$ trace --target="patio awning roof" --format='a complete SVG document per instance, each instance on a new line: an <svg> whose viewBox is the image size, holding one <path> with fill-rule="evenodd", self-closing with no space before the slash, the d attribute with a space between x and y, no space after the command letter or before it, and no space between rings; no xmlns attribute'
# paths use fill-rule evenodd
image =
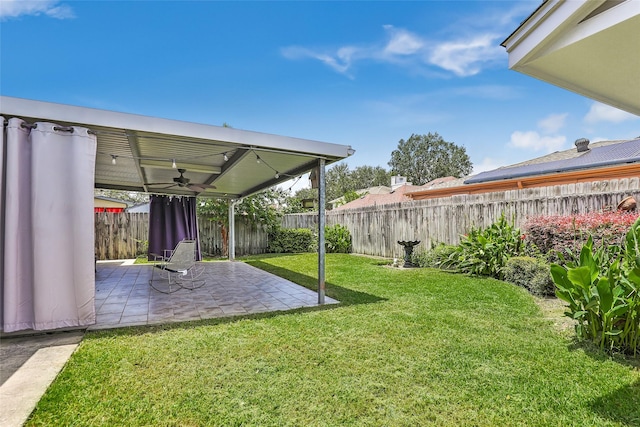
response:
<svg viewBox="0 0 640 427"><path fill-rule="evenodd" d="M79 126L88 128L98 136L95 176L95 187L100 188L165 194L194 195L235 199L243 197L303 174L318 165L318 159L323 158L327 164L344 159L355 151L349 146L235 129L110 111L1 96L0 101L0 114L6 118L19 117L30 123L41 121L51 122L64 126ZM171 185L180 174L177 169L185 169L184 176L190 180L190 184L208 184L216 187L197 192L185 186Z"/></svg>
<svg viewBox="0 0 640 427"><path fill-rule="evenodd" d="M545 0L502 44L507 50L509 57L509 68L639 116L640 114L640 47L640 2L633 0L595 0L583 1Z"/></svg>

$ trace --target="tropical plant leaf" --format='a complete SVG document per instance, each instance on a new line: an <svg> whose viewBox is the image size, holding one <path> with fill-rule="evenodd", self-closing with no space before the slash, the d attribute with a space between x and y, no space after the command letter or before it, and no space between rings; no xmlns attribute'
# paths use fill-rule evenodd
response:
<svg viewBox="0 0 640 427"><path fill-rule="evenodd" d="M600 302L600 307L603 313L608 313L611 309L613 302L613 294L610 285L609 279L603 277L598 280L596 287L598 294Z"/></svg>
<svg viewBox="0 0 640 427"><path fill-rule="evenodd" d="M567 270L567 278L575 285L585 290L589 290L592 284L590 267L586 266L582 266Z"/></svg>

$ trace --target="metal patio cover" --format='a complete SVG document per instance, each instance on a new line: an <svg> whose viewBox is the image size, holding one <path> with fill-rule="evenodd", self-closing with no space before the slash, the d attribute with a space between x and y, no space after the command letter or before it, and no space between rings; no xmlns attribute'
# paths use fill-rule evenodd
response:
<svg viewBox="0 0 640 427"><path fill-rule="evenodd" d="M355 152L350 146L261 133L216 126L45 102L2 96L0 100L0 112L5 118L18 117L30 123L41 121L51 122L64 126L79 126L88 128L97 134L97 151L95 173L95 188L146 192L158 194L194 195L234 199L241 198L303 174L318 165L318 159L324 158L327 164L344 159ZM179 176L178 168L187 170L183 175L196 184L208 184L216 186L197 193L185 187L151 184L158 183L172 183L174 178Z"/></svg>
<svg viewBox="0 0 640 427"><path fill-rule="evenodd" d="M509 68L639 116L640 114L640 0L545 0L502 44L507 50L509 57Z"/></svg>

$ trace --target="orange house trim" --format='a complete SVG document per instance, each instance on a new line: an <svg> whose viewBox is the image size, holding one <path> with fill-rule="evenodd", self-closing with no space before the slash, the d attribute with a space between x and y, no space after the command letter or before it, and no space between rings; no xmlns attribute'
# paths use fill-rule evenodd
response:
<svg viewBox="0 0 640 427"><path fill-rule="evenodd" d="M414 191L405 194L414 200L420 200L447 197L455 195L470 194L514 190L538 187L554 186L575 183L626 178L640 178L640 163L633 163L601 168L557 173L527 177L520 177L516 179L509 179L462 185L458 186Z"/></svg>

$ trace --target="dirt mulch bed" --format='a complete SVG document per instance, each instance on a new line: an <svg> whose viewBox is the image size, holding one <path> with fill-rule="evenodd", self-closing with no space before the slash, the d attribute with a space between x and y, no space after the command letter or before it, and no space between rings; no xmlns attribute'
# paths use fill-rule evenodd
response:
<svg viewBox="0 0 640 427"><path fill-rule="evenodd" d="M540 298L536 297L535 300L537 304L540 308L545 318L552 322L555 327L558 331L563 333L568 332L572 332L576 323L574 320L564 315L566 308L566 303L560 299L551 297L545 298Z"/></svg>

